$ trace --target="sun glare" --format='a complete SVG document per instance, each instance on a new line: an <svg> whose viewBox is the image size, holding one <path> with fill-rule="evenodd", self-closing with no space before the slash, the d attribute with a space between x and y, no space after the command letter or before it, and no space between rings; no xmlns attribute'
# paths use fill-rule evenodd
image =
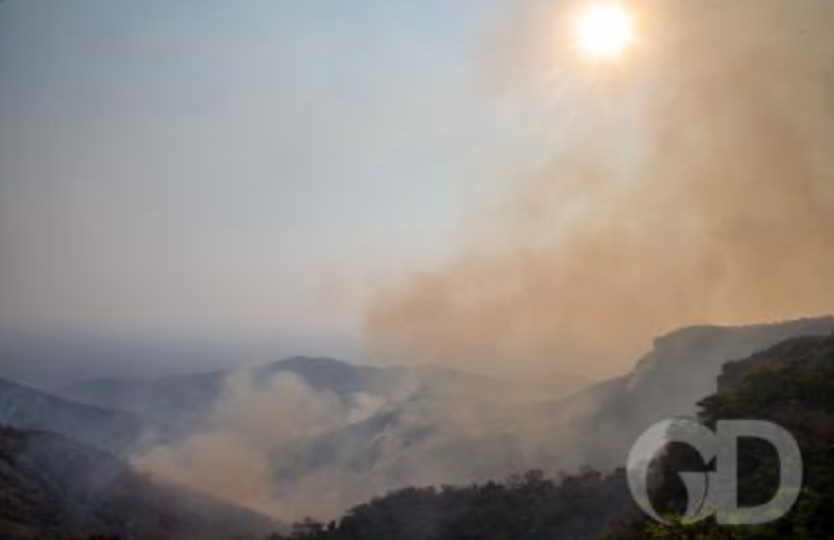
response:
<svg viewBox="0 0 834 540"><path fill-rule="evenodd" d="M597 59L614 59L620 57L624 51L634 39L633 17L622 4L614 2L601 2L588 6L579 13L576 22L576 42L580 51L590 57Z"/></svg>

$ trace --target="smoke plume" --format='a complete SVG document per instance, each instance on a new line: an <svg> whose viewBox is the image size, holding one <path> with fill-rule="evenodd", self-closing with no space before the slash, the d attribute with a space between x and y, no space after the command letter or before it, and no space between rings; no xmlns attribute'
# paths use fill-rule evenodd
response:
<svg viewBox="0 0 834 540"><path fill-rule="evenodd" d="M366 419L382 406L381 398L359 393L347 400L329 391L311 389L299 376L283 373L274 375L266 382L256 380L250 372L239 372L227 376L222 394L212 406L204 427L194 434L170 443L156 447L132 458L132 465L159 480L180 484L282 519L297 519L311 515L332 515L346 507L337 488L346 484L342 478L325 473L288 485L282 485L274 472L285 464L290 446L297 441L324 433Z"/></svg>
<svg viewBox="0 0 834 540"><path fill-rule="evenodd" d="M366 319L370 346L380 357L450 363L494 372L560 370L599 374L623 371L653 337L674 327L699 323L738 324L831 312L834 305L834 65L834 4L827 0L648 1L635 4L639 41L617 65L594 64L577 57L564 28L577 4L529 3L491 50L491 69L503 97L537 104L546 127L536 126L553 150L534 174L521 173L497 211L472 213L473 238L464 250L432 271L410 277L374 297Z"/></svg>

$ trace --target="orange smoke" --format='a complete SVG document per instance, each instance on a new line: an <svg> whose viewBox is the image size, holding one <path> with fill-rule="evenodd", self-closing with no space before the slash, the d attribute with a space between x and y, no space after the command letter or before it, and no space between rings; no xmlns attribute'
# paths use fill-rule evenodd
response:
<svg viewBox="0 0 834 540"><path fill-rule="evenodd" d="M505 92L529 95L529 88L551 86L560 97L544 120L562 125L564 141L537 175L516 179L499 215L473 214L474 241L457 255L430 273L411 276L375 295L367 314L368 345L381 358L445 363L490 372L537 374L554 371L571 371L601 375L624 370L655 335L675 327L696 323L739 324L834 312L834 32L834 4L825 0L703 0L641 3L642 27L650 29L634 59L620 69L616 81L584 72L548 47L554 40L541 36L554 8L537 4L505 31L500 49L524 56L525 62L497 60L499 73L506 77Z"/></svg>

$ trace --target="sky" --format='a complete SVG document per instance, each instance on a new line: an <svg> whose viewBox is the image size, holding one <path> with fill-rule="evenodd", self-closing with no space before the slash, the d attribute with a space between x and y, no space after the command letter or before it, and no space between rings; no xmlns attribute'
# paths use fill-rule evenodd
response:
<svg viewBox="0 0 834 540"><path fill-rule="evenodd" d="M622 55L604 62L578 51L573 31L589 0L326 0L61 0L8 0L0 4L0 335L23 336L35 342L56 336L140 342L187 340L266 349L269 355L322 354L369 362L428 363L507 376L539 377L564 372L603 377L625 372L666 332L696 324L743 325L834 313L834 122L834 37L834 5L828 0L624 0L634 19L634 41Z"/></svg>
<svg viewBox="0 0 834 540"><path fill-rule="evenodd" d="M386 0L303 0L245 1L13 0L0 4L0 332L38 336L62 335L165 339L175 338L289 342L297 352L357 354L368 291L453 250L462 208L495 182L514 152L525 153L517 118L502 108L484 84L481 58L501 3L496 0L393 2Z"/></svg>

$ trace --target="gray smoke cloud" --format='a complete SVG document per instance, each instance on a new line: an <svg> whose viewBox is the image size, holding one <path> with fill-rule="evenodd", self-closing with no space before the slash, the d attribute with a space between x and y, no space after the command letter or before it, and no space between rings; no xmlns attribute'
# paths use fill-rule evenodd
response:
<svg viewBox="0 0 834 540"><path fill-rule="evenodd" d="M489 442L506 427L506 413L544 394L539 389L510 385L447 372L411 372L399 367L374 373L385 382L374 391L339 392L308 384L299 376L284 372L268 376L247 370L226 375L222 391L205 412L194 415L194 425L153 447L139 449L130 459L132 466L159 481L181 485L290 522L310 515L322 519L335 518L353 506L402 486L461 483L508 474L523 466L517 450ZM558 388L547 396L558 395Z"/></svg>
<svg viewBox="0 0 834 540"><path fill-rule="evenodd" d="M365 419L376 412L383 404L382 398L365 394L353 395L347 400L329 391L312 389L297 376L287 373L275 374L268 382L256 381L250 372L239 372L227 376L222 394L212 405L203 426L193 434L171 443L151 448L132 458L133 466L159 480L180 484L282 519L296 519L309 515L333 515L345 505L335 487L346 485L344 481L332 475L311 476L289 486L281 485L274 472L286 461L289 446L296 441L340 428Z"/></svg>
<svg viewBox="0 0 834 540"><path fill-rule="evenodd" d="M647 1L630 3L637 20L638 41L621 62L603 65L586 62L572 49L565 26L581 3L529 3L513 16L490 51L490 73L502 98L537 101L543 122L533 126L553 151L535 173L521 172L501 203L488 211L472 211L470 239L457 255L438 267L378 292L367 312L368 346L382 358L417 359L503 373L534 373L555 369L600 375L623 371L653 337L675 327L698 323L737 324L827 313L834 307L834 70L834 3L824 0Z"/></svg>

